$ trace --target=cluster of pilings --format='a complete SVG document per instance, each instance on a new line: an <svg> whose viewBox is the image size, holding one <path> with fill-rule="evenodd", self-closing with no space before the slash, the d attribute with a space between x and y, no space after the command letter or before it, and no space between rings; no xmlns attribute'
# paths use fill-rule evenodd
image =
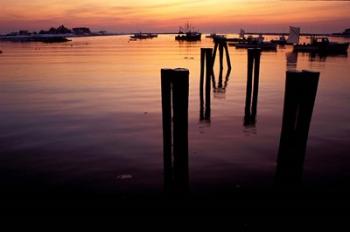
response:
<svg viewBox="0 0 350 232"><path fill-rule="evenodd" d="M304 161L309 129L317 91L319 78L320 73L305 71L301 72L293 71L287 71L286 76L285 96L282 128L276 169L275 182L278 186L285 185L289 186L301 183ZM161 69L162 104L163 120L164 164L164 172L165 190L174 193L186 193L189 189L188 152L188 121L189 71L185 69ZM248 64L245 109L244 125L255 124L257 110L259 85L260 59L261 53L260 49L248 49ZM215 49L207 48L201 48L200 96L200 120L206 120L210 121L211 85L210 81L213 74L213 69L215 53Z"/></svg>
<svg viewBox="0 0 350 232"><path fill-rule="evenodd" d="M211 118L211 84L213 86L214 93L219 92L224 92L226 88L230 73L231 73L231 63L227 43L227 41L223 39L216 39L214 49L210 48L201 48L200 52L200 81L199 86L200 92L200 121L210 122ZM220 68L218 84L217 86L216 83L214 71L214 67L215 63L217 50L219 50L219 54ZM228 67L225 82L223 85L223 70L224 66L223 63L224 51L226 55L227 69Z"/></svg>
<svg viewBox="0 0 350 232"><path fill-rule="evenodd" d="M227 42L228 41L224 38L215 38L214 41L215 44L214 47L213 59L214 59L213 63L213 67L215 63L215 59L217 51L219 48L219 53L220 69L223 69L223 60L224 52L225 50L227 66L230 71L231 69L231 64L229 52Z"/></svg>
<svg viewBox="0 0 350 232"><path fill-rule="evenodd" d="M227 41L225 38L218 37L214 39L215 46L214 44L213 60L212 65L214 69L214 67L216 58L217 50L219 50L219 71L218 84L216 84L215 74L213 71L212 76L212 77L214 93L225 93L230 73L231 73L231 69L232 69L230 56L228 48ZM224 85L223 83L223 78L224 60L223 62L224 56L224 52L225 54L227 67L227 71L225 81Z"/></svg>

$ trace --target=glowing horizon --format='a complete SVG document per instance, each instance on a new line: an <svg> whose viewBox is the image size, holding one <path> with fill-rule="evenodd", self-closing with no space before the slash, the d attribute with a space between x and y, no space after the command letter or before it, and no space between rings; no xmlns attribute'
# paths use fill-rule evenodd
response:
<svg viewBox="0 0 350 232"><path fill-rule="evenodd" d="M29 1L23 0L0 0L2 7L0 17L0 33L4 33L24 29L34 31L64 24L68 27L86 26L91 28L95 31L100 30L106 30L112 32L130 32L139 31L174 32L182 25L188 21L203 32L237 32L240 28L244 28L248 31L274 31L278 32L287 31L289 25L301 26L303 32L319 33L328 32L339 32L350 27L350 1L306 1L272 0L263 1L251 0L169 0L165 3L161 0L143 0L141 4L139 0L78 0L74 1L60 0L33 0Z"/></svg>

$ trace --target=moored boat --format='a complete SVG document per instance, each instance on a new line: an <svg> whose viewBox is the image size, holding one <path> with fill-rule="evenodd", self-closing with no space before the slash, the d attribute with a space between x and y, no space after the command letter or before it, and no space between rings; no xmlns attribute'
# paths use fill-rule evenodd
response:
<svg viewBox="0 0 350 232"><path fill-rule="evenodd" d="M287 45L288 43L286 38L284 37L286 36L280 36L279 39L273 40L271 40L271 42L276 44L279 45Z"/></svg>
<svg viewBox="0 0 350 232"><path fill-rule="evenodd" d="M239 41L240 42L232 43L231 43L228 45L236 47L238 49L258 48L259 48L264 51L276 51L277 49L277 44L270 42L264 42L264 37L261 35L258 36L260 37L254 37L250 36Z"/></svg>
<svg viewBox="0 0 350 232"><path fill-rule="evenodd" d="M313 36L310 39L310 43L308 44L298 44L294 45L293 50L295 52L306 52L311 53L330 54L346 54L349 47L349 43L344 43L330 42L328 38L326 37L322 37L318 38Z"/></svg>
<svg viewBox="0 0 350 232"><path fill-rule="evenodd" d="M158 37L158 34L152 33L144 33L138 32L140 33L136 33L131 36L130 37L131 40L136 40L141 39L139 40L146 39L152 39Z"/></svg>
<svg viewBox="0 0 350 232"><path fill-rule="evenodd" d="M217 34L216 33L212 33L208 35L206 35L206 38L213 38L217 36Z"/></svg>
<svg viewBox="0 0 350 232"><path fill-rule="evenodd" d="M342 33L333 33L333 36L342 37L346 38L350 38L350 28L345 29Z"/></svg>
<svg viewBox="0 0 350 232"><path fill-rule="evenodd" d="M243 48L247 49L250 48L259 48L264 51L276 51L277 47L278 46L274 43L268 42L240 42L232 45L238 49Z"/></svg>
<svg viewBox="0 0 350 232"><path fill-rule="evenodd" d="M237 38L227 38L226 41L229 42L236 43L243 42L244 42L248 39L245 36L245 31L244 29L240 29L239 37ZM253 37L249 37L250 40Z"/></svg>
<svg viewBox="0 0 350 232"><path fill-rule="evenodd" d="M194 30L194 29L191 25L187 23L187 24L184 30L181 26L179 32L177 36L175 36L175 40L180 41L190 41L188 42L196 41L200 41L201 39L201 35L203 35L199 32Z"/></svg>

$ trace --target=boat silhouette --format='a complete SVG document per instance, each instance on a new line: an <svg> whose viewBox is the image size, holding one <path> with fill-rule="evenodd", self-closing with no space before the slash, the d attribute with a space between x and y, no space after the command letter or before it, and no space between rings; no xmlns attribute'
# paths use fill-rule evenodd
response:
<svg viewBox="0 0 350 232"><path fill-rule="evenodd" d="M188 22L185 27L186 28L180 27L180 28L177 36L175 36L175 40L180 41L200 41L201 39L201 35L203 35L199 32L194 30L194 26L193 28Z"/></svg>
<svg viewBox="0 0 350 232"><path fill-rule="evenodd" d="M310 39L310 43L308 44L298 44L294 45L293 50L295 52L320 53L318 54L346 54L349 47L349 43L344 43L332 42L326 37L318 37L312 36Z"/></svg>

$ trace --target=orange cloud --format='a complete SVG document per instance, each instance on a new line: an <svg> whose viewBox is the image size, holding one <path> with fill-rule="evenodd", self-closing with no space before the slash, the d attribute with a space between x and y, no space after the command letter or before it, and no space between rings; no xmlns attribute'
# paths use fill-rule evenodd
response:
<svg viewBox="0 0 350 232"><path fill-rule="evenodd" d="M267 0L263 1L251 0L170 0L166 1L160 0L143 0L141 4L139 0L69 0L10 0L0 0L2 8L0 18L0 32L25 28L35 30L64 23L68 26L76 26L81 25L90 26L94 29L107 29L111 31L125 32L139 30L149 31L153 30L168 31L177 31L177 26L189 21L199 28L204 31L210 31L214 28L218 31L236 31L241 27L245 27L249 30L287 30L288 24L299 25L314 30L339 31L346 27L349 20L350 2L344 1L289 1ZM324 27L326 21L327 27Z"/></svg>

